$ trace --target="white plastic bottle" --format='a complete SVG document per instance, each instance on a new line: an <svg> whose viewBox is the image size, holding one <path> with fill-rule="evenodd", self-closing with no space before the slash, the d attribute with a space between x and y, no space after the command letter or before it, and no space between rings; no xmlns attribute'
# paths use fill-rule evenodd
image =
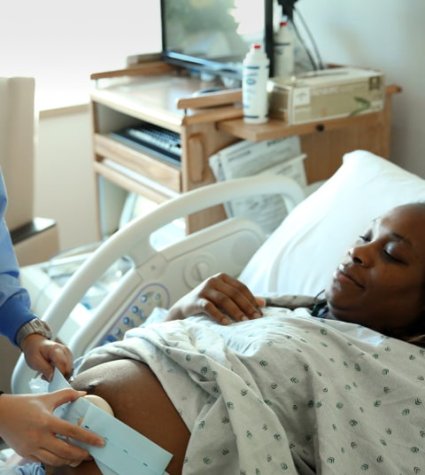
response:
<svg viewBox="0 0 425 475"><path fill-rule="evenodd" d="M253 44L250 49L243 62L242 85L243 107L244 121L247 123L254 123L258 124L267 122L268 118L268 100L267 83L269 75L269 61L261 44Z"/></svg>
<svg viewBox="0 0 425 475"><path fill-rule="evenodd" d="M273 76L289 79L294 75L294 43L293 32L289 23L285 19L279 23L279 28L275 34L274 39L273 55L274 63L274 71Z"/></svg>

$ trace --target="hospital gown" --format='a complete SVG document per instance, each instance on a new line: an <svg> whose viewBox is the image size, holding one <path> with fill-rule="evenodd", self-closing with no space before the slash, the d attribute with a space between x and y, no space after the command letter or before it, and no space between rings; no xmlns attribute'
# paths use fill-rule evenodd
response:
<svg viewBox="0 0 425 475"><path fill-rule="evenodd" d="M96 355L105 355L109 360L131 358L147 363L156 375L191 432L183 470L183 475L221 475L312 474L414 474L425 473L425 416L424 403L425 375L425 351L421 348L383 335L355 324L311 317L306 309L291 310L272 308L265 310L265 318L223 326L202 317L155 324L129 331L124 341L106 345L95 350L84 359L81 369L95 365Z"/></svg>
<svg viewBox="0 0 425 475"><path fill-rule="evenodd" d="M45 470L41 464L35 463L28 463L20 466L10 467L0 466L0 475L45 475Z"/></svg>

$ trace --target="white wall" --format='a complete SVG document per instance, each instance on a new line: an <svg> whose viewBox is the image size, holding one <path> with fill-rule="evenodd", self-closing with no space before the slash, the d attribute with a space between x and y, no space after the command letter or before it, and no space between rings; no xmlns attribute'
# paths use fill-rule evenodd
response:
<svg viewBox="0 0 425 475"><path fill-rule="evenodd" d="M88 105L83 110L79 109L75 112L70 111L45 115L40 118L38 129L38 141L35 172L35 215L56 219L58 225L61 249L64 250L97 240L97 226L95 182L92 166L93 160L91 122Z"/></svg>
<svg viewBox="0 0 425 475"><path fill-rule="evenodd" d="M160 34L160 19L159 0L120 0L116 2L106 2L102 0L74 0L70 2L63 2L55 0L10 0L1 2L0 29L0 75L20 75L36 77L38 101L49 106L60 106L74 104L76 100L88 100L90 73L120 68L125 65L126 56L140 53L147 50L159 51L161 47Z"/></svg>
<svg viewBox="0 0 425 475"><path fill-rule="evenodd" d="M66 6L52 0L42 0L31 6L28 15L27 2L21 0L9 3L0 16L0 55L2 59L0 74L36 76L36 105L42 112L39 124L35 179L35 211L37 215L56 219L59 225L60 244L62 251L98 240L96 201L94 175L92 168L93 155L92 146L92 125L88 107L84 111L70 112L65 107L75 104L89 103L90 73L125 68L126 56L161 51L160 10L158 0L122 0L119 6L99 0L86 1L78 0ZM20 15L23 9L27 12L25 16Z"/></svg>
<svg viewBox="0 0 425 475"><path fill-rule="evenodd" d="M350 64L381 69L386 75L388 85L394 83L404 88L402 93L394 96L392 143L392 160L413 172L425 177L425 89L424 85L425 71L425 1L421 0L300 0L296 4L310 28L321 51L324 61L345 64Z"/></svg>

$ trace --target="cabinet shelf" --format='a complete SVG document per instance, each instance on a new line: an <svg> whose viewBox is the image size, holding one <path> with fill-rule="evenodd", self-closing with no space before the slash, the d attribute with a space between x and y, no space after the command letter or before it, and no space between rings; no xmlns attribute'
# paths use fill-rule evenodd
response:
<svg viewBox="0 0 425 475"><path fill-rule="evenodd" d="M190 97L205 86L199 79L183 77L172 75L159 75L161 76L130 78L126 81L106 87L94 90L91 95L92 101L136 119L143 120L179 133L184 122L188 117L199 115L196 111L187 111L178 107L179 98Z"/></svg>
<svg viewBox="0 0 425 475"><path fill-rule="evenodd" d="M102 176L119 187L128 191L144 196L150 200L159 204L168 200L178 195L159 183L151 180L139 173L133 171L126 167L119 164L118 162L106 159L101 162L95 162L93 167L95 172L100 176Z"/></svg>
<svg viewBox="0 0 425 475"><path fill-rule="evenodd" d="M223 131L241 139L256 141L268 140L297 135L301 136L314 133L334 130L357 125L367 126L374 125L381 120L382 112L376 112L357 116L319 121L295 125L287 125L282 120L270 119L267 123L261 124L246 124L242 118L231 120L225 120L218 123L218 128Z"/></svg>
<svg viewBox="0 0 425 475"><path fill-rule="evenodd" d="M281 120L271 119L266 123L262 124L245 124L242 117L229 120L223 120L218 123L218 128L223 131L241 139L256 141L269 140L296 135L301 136L322 132L329 131L358 126L363 127L374 126L378 124L384 125L387 120L386 116L387 110L383 109L382 111L347 117L316 121L303 124L293 125L289 125ZM391 99L391 95L401 92L401 88L396 85L389 85L386 89L386 104L388 109Z"/></svg>
<svg viewBox="0 0 425 475"><path fill-rule="evenodd" d="M106 158L114 161L122 166L144 176L148 179L161 184L165 187L177 193L181 191L181 171L179 166L169 164L127 146L103 134L94 134L94 148L96 155L96 161L101 162Z"/></svg>

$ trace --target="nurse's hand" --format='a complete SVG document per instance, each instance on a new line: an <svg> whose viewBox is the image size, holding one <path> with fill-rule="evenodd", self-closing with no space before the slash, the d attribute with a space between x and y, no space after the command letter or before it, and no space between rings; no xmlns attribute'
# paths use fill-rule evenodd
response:
<svg viewBox="0 0 425 475"><path fill-rule="evenodd" d="M55 366L67 377L71 375L73 367L72 353L65 345L48 339L41 335L37 334L31 334L25 338L21 344L21 348L25 356L27 364L33 369L43 374L46 379L50 382Z"/></svg>
<svg viewBox="0 0 425 475"><path fill-rule="evenodd" d="M167 320L171 320L182 319L188 316L203 314L222 324L233 323L231 322L258 318L262 316L260 306L264 305L263 299L257 299L245 285L236 279L224 273L221 273L209 278L179 300L171 308Z"/></svg>
<svg viewBox="0 0 425 475"><path fill-rule="evenodd" d="M53 410L64 403L76 400L86 393L72 389L64 389L53 393L37 395L8 395L4 394L0 396L0 435L9 447L13 448L19 455L31 461L40 462L53 466L75 464L90 458L89 452L70 443L62 438L72 438L91 445L100 446L104 445L103 439L93 433L53 415ZM58 439L57 434L63 437Z"/></svg>

